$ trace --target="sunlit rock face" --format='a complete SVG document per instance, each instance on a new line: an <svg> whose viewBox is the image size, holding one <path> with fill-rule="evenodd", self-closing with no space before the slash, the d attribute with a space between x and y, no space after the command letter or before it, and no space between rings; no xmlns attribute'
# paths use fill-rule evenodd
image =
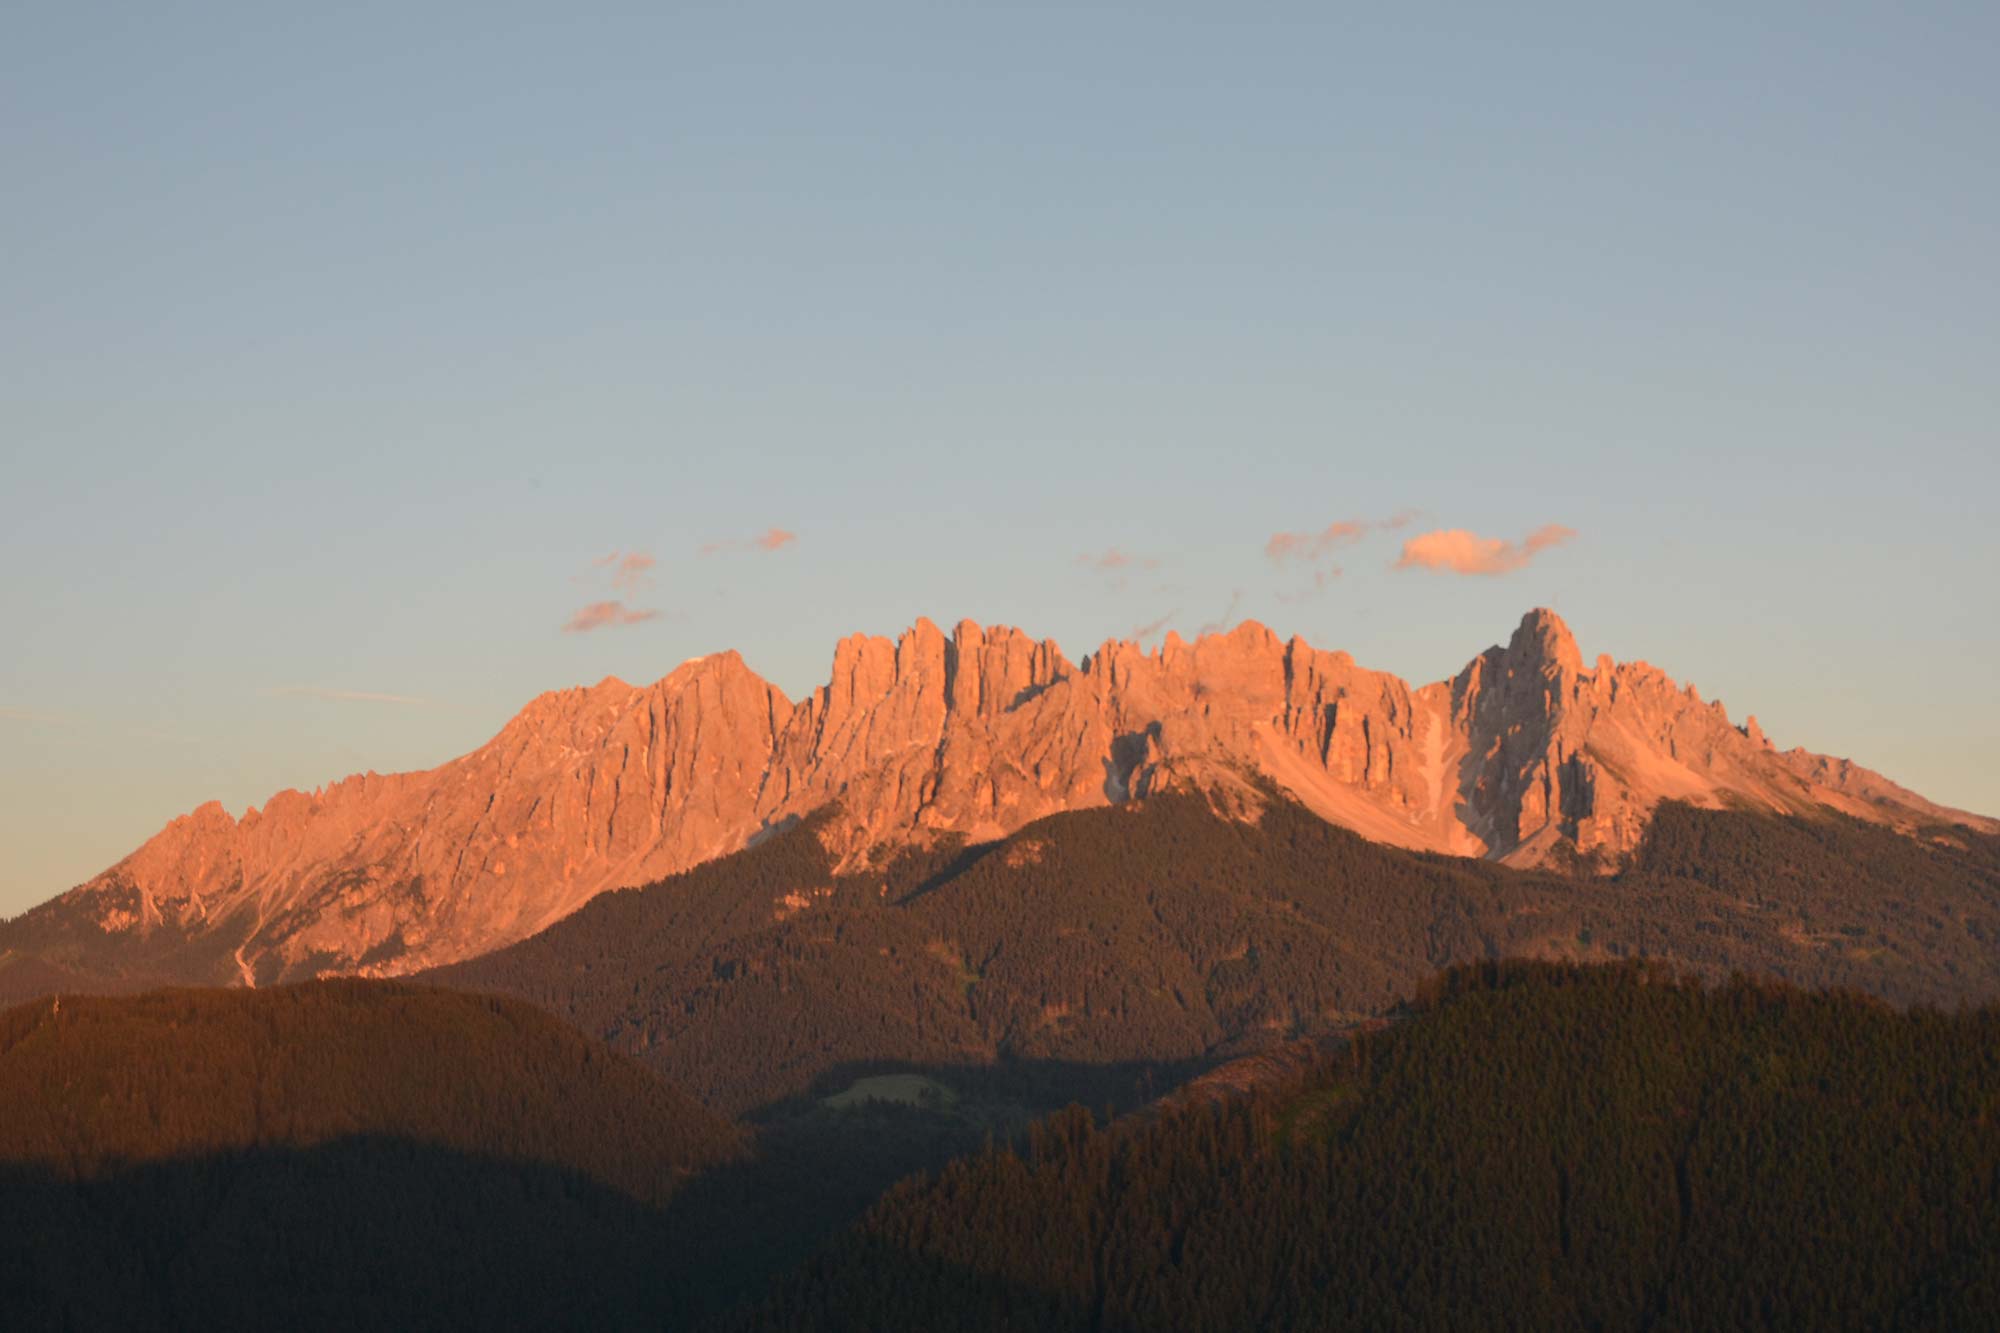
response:
<svg viewBox="0 0 2000 1333"><path fill-rule="evenodd" d="M1568 627L1540 609L1450 679L1418 687L1250 622L1188 642L1171 633L1156 650L1112 640L1074 664L1056 645L1010 628L961 623L948 635L924 619L894 639L854 635L837 645L829 682L795 705L730 651L691 661L648 687L610 680L537 698L482 748L427 773L355 776L312 793L284 792L236 820L213 803L180 818L106 873L9 925L17 949L84 960L110 940L150 957L177 979L254 984L330 972L401 973L470 956L533 934L603 890L647 882L732 850L829 804L837 809L821 836L851 866L945 835L991 840L1049 813L1138 799L1167 786L1195 786L1250 819L1272 785L1334 822L1395 846L1504 860L1613 869L1641 838L1662 799L1797 812L1828 808L1907 829L1944 820L2000 830L1999 823L1943 809L1848 761L1773 748L1752 717L1742 727L1647 663L1583 665Z"/></svg>

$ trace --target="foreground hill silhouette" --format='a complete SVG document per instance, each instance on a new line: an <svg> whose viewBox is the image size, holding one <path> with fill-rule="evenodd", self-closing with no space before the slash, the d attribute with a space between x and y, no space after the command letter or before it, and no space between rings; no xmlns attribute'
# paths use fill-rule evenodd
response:
<svg viewBox="0 0 2000 1333"><path fill-rule="evenodd" d="M949 636L922 619L895 640L854 634L836 646L829 681L795 704L730 651L691 660L648 687L612 680L538 697L480 749L426 772L351 777L311 792L284 791L236 819L214 802L195 809L89 882L0 926L0 994L181 984L265 985L329 974L401 975L465 959L529 936L604 891L647 882L744 847L818 811L841 865L851 868L952 841L989 842L1049 814L1127 804L1168 789L1200 789L1238 813L1256 808L1260 783L1373 840L1415 850L1608 872L1627 864L1663 801L1784 814L1838 813L1906 832L1945 822L2000 834L2000 822L1943 808L1849 761L1772 745L1752 717L1734 726L1723 709L1644 662L1584 661L1566 624L1539 609L1449 678L1417 686L1252 622L1187 643L1171 633L1155 651L1113 640L1073 664L1052 641L964 621Z"/></svg>
<svg viewBox="0 0 2000 1333"><path fill-rule="evenodd" d="M1348 833L1269 791L1254 821L1223 816L1202 795L1177 792L1125 806L1050 816L995 844L909 856L877 873L840 874L814 820L751 849L646 888L602 895L565 921L518 945L425 976L443 985L518 995L642 1060L718 1109L734 1114L841 1087L859 1073L916 1067L970 1095L1010 1097L1026 1107L1140 1098L1201 1064L1283 1037L1340 1031L1386 1009L1449 964L1517 955L1570 959L1665 958L1714 978L1736 971L1872 992L1897 1003L2000 999L2000 839L1959 831L1933 842L1836 816L1801 819L1663 806L1627 872L1608 878L1517 871L1488 862L1406 853Z"/></svg>
<svg viewBox="0 0 2000 1333"><path fill-rule="evenodd" d="M493 1327L668 1319L688 1301L671 1276L675 1256L693 1252L664 1209L697 1171L734 1168L746 1155L745 1135L643 1070L522 1003L380 982L335 981L262 992L193 991L35 1002L0 1015L0 1328Z"/></svg>
<svg viewBox="0 0 2000 1333"><path fill-rule="evenodd" d="M1737 982L1709 991L1659 965L1508 964L1457 970L1382 1023L1240 1061L1106 1132L1076 1107L1040 1124L1022 1142L947 1161L966 1136L947 1114L911 1108L794 1111L760 1131L758 1147L643 1071L514 1001L365 981L33 1003L0 1018L0 1328L78 1329L662 1327L809 1328L1988 1327L2000 1308L1993 1253L2000 1244L2000 1017L1992 1010L1902 1013L1873 999ZM912 1161L933 1174L870 1199Z"/></svg>
<svg viewBox="0 0 2000 1333"><path fill-rule="evenodd" d="M1102 1130L1080 1107L1041 1123L1023 1149L1000 1147L895 1190L755 1313L730 1325L741 1330L1090 1330L1654 1328L1991 1328L2000 1322L2000 1017L1995 1011L1898 1013L1871 999L1740 983L1707 990L1660 967L1509 965L1454 971L1403 1024L1252 1095Z"/></svg>

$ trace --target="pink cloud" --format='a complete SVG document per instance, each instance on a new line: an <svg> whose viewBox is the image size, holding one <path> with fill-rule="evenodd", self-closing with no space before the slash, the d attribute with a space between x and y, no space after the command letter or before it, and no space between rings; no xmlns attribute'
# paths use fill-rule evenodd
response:
<svg viewBox="0 0 2000 1333"><path fill-rule="evenodd" d="M1179 613L1176 609L1147 624L1137 627L1128 636L1133 640L1142 642L1162 630Z"/></svg>
<svg viewBox="0 0 2000 1333"><path fill-rule="evenodd" d="M655 566L656 560L649 554L634 552L625 555L618 560L611 579L613 586L634 592L648 582L647 572Z"/></svg>
<svg viewBox="0 0 2000 1333"><path fill-rule="evenodd" d="M1077 556L1075 564L1106 573L1114 573L1128 569L1155 570L1161 565L1158 558L1137 556L1114 546L1099 554L1087 553Z"/></svg>
<svg viewBox="0 0 2000 1333"><path fill-rule="evenodd" d="M754 538L742 540L719 540L705 543L698 548L698 554L703 557L736 550L759 550L767 552L774 552L796 543L798 539L795 532L774 526Z"/></svg>
<svg viewBox="0 0 2000 1333"><path fill-rule="evenodd" d="M1480 536L1464 529L1435 530L1406 540L1395 569L1421 568L1465 575L1494 576L1520 569L1542 551L1573 539L1578 534L1568 527L1551 523L1539 528L1518 543Z"/></svg>
<svg viewBox="0 0 2000 1333"><path fill-rule="evenodd" d="M583 633L603 628L635 624L656 618L660 613L656 610L627 607L621 600L593 602L579 610L562 628L564 632Z"/></svg>
<svg viewBox="0 0 2000 1333"><path fill-rule="evenodd" d="M1363 520L1353 521L1337 521L1317 533L1278 532L1270 538L1265 549L1267 557L1277 562L1295 559L1315 559L1330 551L1360 540L1376 524Z"/></svg>
<svg viewBox="0 0 2000 1333"><path fill-rule="evenodd" d="M1576 531L1563 525L1551 523L1545 525L1529 535L1524 541L1524 549L1530 557L1545 549L1562 544L1577 537Z"/></svg>
<svg viewBox="0 0 2000 1333"><path fill-rule="evenodd" d="M1320 531L1307 533L1281 532L1274 534L1267 543L1264 553L1274 562L1282 563L1288 560L1316 560L1329 552L1358 542L1372 532L1401 529L1419 517L1419 511L1404 508L1385 520L1364 519L1335 521Z"/></svg>

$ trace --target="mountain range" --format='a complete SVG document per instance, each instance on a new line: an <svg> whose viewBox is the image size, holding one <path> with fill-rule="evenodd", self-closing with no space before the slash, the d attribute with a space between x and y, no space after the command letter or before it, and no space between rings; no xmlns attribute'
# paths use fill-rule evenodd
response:
<svg viewBox="0 0 2000 1333"><path fill-rule="evenodd" d="M0 992L130 987L170 982L256 986L326 974L398 975L474 957L534 935L608 889L651 882L758 842L815 814L817 835L844 872L935 846L990 843L1051 814L1129 803L1170 788L1202 791L1216 809L1251 818L1274 790L1331 822L1395 847L1582 873L1610 873L1629 863L1661 802L1795 815L1841 814L1908 833L1954 825L1997 833L2000 822L1943 807L1847 760L1772 746L1752 716L1734 726L1723 709L1644 662L1584 664L1569 629L1552 611L1538 610L1449 679L1417 686L1251 622L1188 642L1171 632L1155 650L1114 640L1073 664L1053 641L962 621L949 636L924 619L895 639L854 635L837 644L829 681L795 704L730 651L690 660L647 687L614 680L539 696L479 749L427 772L357 775L311 792L285 791L234 819L214 801L192 811L89 882L0 926ZM776 911L810 906L806 885Z"/></svg>

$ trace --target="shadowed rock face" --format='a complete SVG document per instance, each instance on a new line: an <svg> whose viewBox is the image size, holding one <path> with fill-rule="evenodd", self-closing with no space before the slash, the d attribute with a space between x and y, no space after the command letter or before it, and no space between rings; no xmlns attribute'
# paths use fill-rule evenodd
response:
<svg viewBox="0 0 2000 1333"><path fill-rule="evenodd" d="M1230 810L1255 811L1260 774L1327 819L1389 844L1533 865L1558 856L1610 868L1634 848L1661 799L1802 813L1823 807L1904 828L1950 819L2000 831L2000 823L1943 809L1846 760L1773 749L1751 717L1742 728L1646 663L1583 665L1566 625L1541 609L1451 679L1418 688L1252 622L1189 643L1172 634L1153 652L1115 640L1073 665L1052 642L963 621L949 637L923 619L896 640L855 635L837 645L830 681L795 706L730 652L693 660L647 688L610 680L537 698L484 747L427 773L353 777L313 793L284 792L235 821L213 802L178 820L106 873L0 929L0 949L65 967L141 978L258 984L327 972L400 973L464 958L527 937L606 889L646 882L743 846L762 832L837 801L822 836L849 861L950 833L987 841L1050 813L1139 798L1168 786L1198 786Z"/></svg>

